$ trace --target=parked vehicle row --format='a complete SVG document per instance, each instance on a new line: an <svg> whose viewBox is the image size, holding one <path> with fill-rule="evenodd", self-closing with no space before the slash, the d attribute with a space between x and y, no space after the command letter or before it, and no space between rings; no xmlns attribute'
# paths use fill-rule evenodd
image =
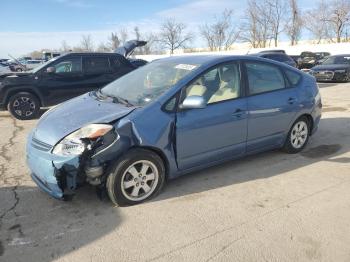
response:
<svg viewBox="0 0 350 262"><path fill-rule="evenodd" d="M326 52L315 52L317 53L309 52L303 52L299 55L295 55L291 56L286 54L285 50L281 50L275 49L273 50L265 50L253 55L258 56L277 61L288 64L288 65L299 68L300 69L309 69L315 66L316 65L321 64L327 57L331 55L330 53Z"/></svg>
<svg viewBox="0 0 350 262"><path fill-rule="evenodd" d="M327 52L302 52L300 56L289 56L285 54L284 50L267 50L253 55L281 62L289 65L295 67L299 68L315 77L317 81L329 81L346 82L350 81L350 54L338 55L332 56Z"/></svg>
<svg viewBox="0 0 350 262"><path fill-rule="evenodd" d="M294 68L274 61L252 56L198 56L171 57L154 61L119 78L101 89L87 93L51 109L42 116L37 125L27 139L27 160L33 179L40 188L57 199L71 199L79 187L87 183L96 186L98 190L106 190L112 202L120 206L137 204L149 199L159 193L166 180L233 159L268 150L280 148L289 153L299 153L306 145L310 136L317 130L321 115L322 104L315 78ZM56 60L56 68L44 66L44 75L50 75L51 71L80 70L83 66L107 65L107 60L99 62L90 57L86 60L78 58L74 67L72 56L68 64L65 56ZM110 66L115 61L128 64L126 59L116 56L108 58Z"/></svg>
<svg viewBox="0 0 350 262"><path fill-rule="evenodd" d="M321 64L311 68L309 72L312 75L318 80L316 81L337 81L348 82L350 79L350 54L346 54L348 55L339 55L331 56L324 60Z"/></svg>

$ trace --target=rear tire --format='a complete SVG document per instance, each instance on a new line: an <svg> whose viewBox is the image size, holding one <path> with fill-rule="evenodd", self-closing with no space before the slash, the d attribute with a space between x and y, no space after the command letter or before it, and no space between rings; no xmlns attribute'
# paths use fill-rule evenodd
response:
<svg viewBox="0 0 350 262"><path fill-rule="evenodd" d="M299 118L293 123L293 124L289 132L286 140L284 145L282 149L285 152L290 154L294 154L298 153L304 149L309 139L310 133L310 124L308 119L304 116L303 116Z"/></svg>
<svg viewBox="0 0 350 262"><path fill-rule="evenodd" d="M38 98L34 95L30 93L26 92L20 92L13 95L9 98L7 107L9 112L17 119L22 120L28 120L36 118L38 116L40 109L40 102Z"/></svg>
<svg viewBox="0 0 350 262"><path fill-rule="evenodd" d="M112 167L111 172L108 176L106 186L110 200L117 206L127 206L141 203L157 195L161 190L165 181L165 169L163 161L157 154L151 151L143 149L133 149L127 153L120 159L117 162L114 167Z"/></svg>

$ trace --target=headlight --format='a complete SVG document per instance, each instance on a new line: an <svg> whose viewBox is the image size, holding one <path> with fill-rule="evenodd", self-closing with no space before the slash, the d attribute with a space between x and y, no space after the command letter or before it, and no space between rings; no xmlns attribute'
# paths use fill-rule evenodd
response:
<svg viewBox="0 0 350 262"><path fill-rule="evenodd" d="M336 70L333 72L338 73L345 73L347 71L344 69L342 70Z"/></svg>
<svg viewBox="0 0 350 262"><path fill-rule="evenodd" d="M72 133L66 137L59 143L55 146L52 152L54 154L64 156L74 156L82 154L86 148L86 143L83 142L82 139L86 139L95 140L100 137L101 137L113 129L113 125L101 124L91 124L84 127Z"/></svg>

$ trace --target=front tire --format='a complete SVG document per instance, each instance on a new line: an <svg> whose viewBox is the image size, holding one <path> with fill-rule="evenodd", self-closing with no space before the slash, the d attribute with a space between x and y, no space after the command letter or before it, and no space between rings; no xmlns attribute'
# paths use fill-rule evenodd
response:
<svg viewBox="0 0 350 262"><path fill-rule="evenodd" d="M153 197L159 193L163 186L165 181L165 169L163 161L157 154L151 151L142 149L133 149L120 159L118 161L108 176L106 186L110 200L116 205L121 206L125 206L139 204Z"/></svg>
<svg viewBox="0 0 350 262"><path fill-rule="evenodd" d="M7 107L9 112L16 118L22 120L28 120L33 119L37 117L40 110L40 102L38 98L34 95L30 93L24 92L19 92L18 94L12 95L8 101L8 103Z"/></svg>
<svg viewBox="0 0 350 262"><path fill-rule="evenodd" d="M304 149L309 139L310 133L310 125L309 121L306 116L305 118L304 116L297 119L292 126L288 134L287 138L283 147L283 151L284 151L290 154L294 154L298 153Z"/></svg>

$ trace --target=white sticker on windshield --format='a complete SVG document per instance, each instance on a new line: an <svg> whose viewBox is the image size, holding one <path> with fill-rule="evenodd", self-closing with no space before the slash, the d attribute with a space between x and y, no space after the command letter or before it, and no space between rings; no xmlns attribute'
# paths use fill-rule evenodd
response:
<svg viewBox="0 0 350 262"><path fill-rule="evenodd" d="M196 68L197 67L196 65L184 64L179 64L174 67L177 69L189 70L190 71Z"/></svg>

